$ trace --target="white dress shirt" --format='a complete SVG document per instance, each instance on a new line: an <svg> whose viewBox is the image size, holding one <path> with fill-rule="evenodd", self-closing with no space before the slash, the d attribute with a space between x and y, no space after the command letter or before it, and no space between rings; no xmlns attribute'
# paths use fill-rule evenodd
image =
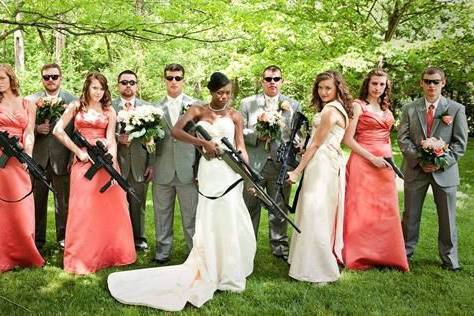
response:
<svg viewBox="0 0 474 316"><path fill-rule="evenodd" d="M175 125L179 117L181 109L183 98L183 94L181 94L175 98L172 97L168 95L167 98L166 105L168 109L170 116L171 122L174 126Z"/></svg>

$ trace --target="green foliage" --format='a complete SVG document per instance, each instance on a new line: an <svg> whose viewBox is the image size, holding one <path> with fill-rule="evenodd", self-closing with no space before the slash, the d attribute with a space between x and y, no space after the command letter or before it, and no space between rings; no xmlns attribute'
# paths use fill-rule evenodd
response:
<svg viewBox="0 0 474 316"><path fill-rule="evenodd" d="M446 72L449 80L444 94L467 106L470 129L474 133L474 40L473 35L474 5L472 1L416 0L380 1L354 0L287 1L273 0L264 2L239 0L225 1L185 0L169 1L114 1L98 2L89 0L55 1L53 6L48 0L22 2L10 1L1 3L9 9L0 12L0 22L5 32L9 32L16 26L11 24L17 10L22 10L22 20L29 25L24 25L26 52L26 73L21 74L23 93L28 94L41 88L38 71L42 64L53 61L55 44L53 29L58 29L59 23L67 37L61 63L64 69L66 88L79 95L85 74L92 70L99 70L108 77L113 89L118 72L129 68L139 73L141 97L153 103L164 96L163 68L167 63L178 62L186 68L187 93L201 99L208 99L206 81L213 71L222 71L233 79L237 107L241 98L260 91L260 76L263 68L270 64L278 64L283 70L285 81L283 92L302 102L308 112L312 81L317 73L329 69L342 71L355 97L364 75L381 62L391 76L395 109L420 96L419 79L422 70L428 65L441 66ZM13 42L12 35L4 38L3 58L10 63L14 62ZM144 4L140 11L135 4L140 2ZM66 21L71 24L62 24L57 21Z"/></svg>

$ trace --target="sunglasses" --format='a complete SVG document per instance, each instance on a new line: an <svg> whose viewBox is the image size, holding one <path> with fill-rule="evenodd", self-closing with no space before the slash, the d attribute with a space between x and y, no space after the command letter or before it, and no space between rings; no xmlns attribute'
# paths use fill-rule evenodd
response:
<svg viewBox="0 0 474 316"><path fill-rule="evenodd" d="M440 84L441 80L435 80L427 79L423 79L423 82L427 85L433 84L436 85Z"/></svg>
<svg viewBox="0 0 474 316"><path fill-rule="evenodd" d="M120 83L120 84L124 86L128 85L133 86L137 84L137 81L133 80L122 80L118 82Z"/></svg>
<svg viewBox="0 0 474 316"><path fill-rule="evenodd" d="M51 79L54 81L58 79L61 76L59 75L42 75L43 80L47 81Z"/></svg>
<svg viewBox="0 0 474 316"><path fill-rule="evenodd" d="M165 76L165 79L168 81L172 81L173 79L178 82L184 79L184 77L180 76Z"/></svg>
<svg viewBox="0 0 474 316"><path fill-rule="evenodd" d="M266 77L262 78L265 79L263 80L269 83L273 81L276 82L278 82L283 78L279 77Z"/></svg>

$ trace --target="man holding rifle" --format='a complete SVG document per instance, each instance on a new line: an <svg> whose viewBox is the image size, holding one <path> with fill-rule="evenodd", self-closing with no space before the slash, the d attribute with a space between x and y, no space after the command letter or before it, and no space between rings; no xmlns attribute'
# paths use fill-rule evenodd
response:
<svg viewBox="0 0 474 316"><path fill-rule="evenodd" d="M298 111L300 107L298 102L280 93L280 88L283 82L281 69L277 66L272 65L265 68L262 74L262 80L263 94L251 96L242 100L241 109L244 122L244 139L248 149L250 166L262 175L263 179L261 184L270 197L275 197L277 192L277 179L281 165L277 160L277 150L281 143L288 140L291 128L291 123L294 113ZM273 213L269 213L269 228L270 242L273 255L287 261L289 248L288 247L287 222ZM256 237L260 220L261 203L258 198L245 189L244 198L251 217ZM257 131L258 125L263 123L269 115L280 115L282 123L280 129L279 137L272 138ZM285 203L287 205L291 186L286 182L283 189L284 199L279 200L279 205L286 213Z"/></svg>

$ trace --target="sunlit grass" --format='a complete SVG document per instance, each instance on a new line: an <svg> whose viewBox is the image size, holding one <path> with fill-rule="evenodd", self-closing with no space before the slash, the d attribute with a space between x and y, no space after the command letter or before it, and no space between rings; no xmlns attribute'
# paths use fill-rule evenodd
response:
<svg viewBox="0 0 474 316"><path fill-rule="evenodd" d="M389 269L375 269L363 272L343 271L339 282L323 287L315 287L310 284L291 280L288 276L288 266L271 255L268 240L267 215L263 214L258 243L258 251L255 259L254 272L247 281L247 290L240 294L221 292L216 293L213 299L200 309L188 305L181 314L192 315L199 313L221 315L278 315L379 314L427 315L432 314L472 314L474 310L474 236L474 172L471 165L474 160L474 139L471 139L468 151L461 161L461 180L457 218L459 233L459 254L464 270L458 274L442 270L439 266L437 243L437 218L432 195L427 196L423 213L420 242L408 274ZM151 248L149 253L140 253L136 264L126 267L107 269L92 275L78 277L64 272L62 268L62 253L57 250L55 245L53 216L51 202L49 211L48 242L45 249L46 266L41 269L21 269L11 272L0 274L0 315L20 315L29 314L56 315L60 314L75 315L93 314L98 315L143 315L161 313L151 308L122 305L114 300L107 291L106 280L110 272L156 266L151 261L154 255L154 231L152 201L149 193L147 204L146 234ZM180 216L177 211L175 221L175 245L170 264L179 264L185 260L187 252L182 232ZM394 153L397 163L401 162L399 151L395 149ZM400 208L403 209L403 194L400 192Z"/></svg>

